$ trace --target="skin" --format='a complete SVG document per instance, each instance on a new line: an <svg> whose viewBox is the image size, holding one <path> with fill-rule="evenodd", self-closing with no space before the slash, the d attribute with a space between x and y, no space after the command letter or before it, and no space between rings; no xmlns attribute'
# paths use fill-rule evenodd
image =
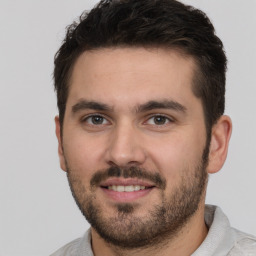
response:
<svg viewBox="0 0 256 256"><path fill-rule="evenodd" d="M201 159L206 142L206 133L203 110L201 100L192 93L192 83L196 68L193 58L185 57L175 50L135 48L108 48L84 53L77 60L72 75L63 126L63 133L61 137L59 118L55 118L61 168L66 172L68 166L79 179L85 188L90 187L90 181L95 171L108 168L112 166L136 166L159 173L166 181L165 191L155 188L145 195L128 202L136 204L136 209L133 214L139 218L145 218L154 205L158 205L162 193L166 198L170 197L175 189L180 186L184 175L192 175ZM205 191L201 198L197 211L172 239L169 239L161 249L152 247L138 250L138 249L123 250L104 241L92 227L92 248L96 256L103 255L109 256L116 255L160 255L191 255L200 245L208 233L204 221L204 209ZM228 144L231 133L231 121L229 117L223 115L213 127L209 156L209 160L206 171L212 173L219 171L226 159ZM88 191L93 195L105 218L117 215L116 203L125 202L123 197L118 201L108 196L99 186L93 191ZM182 109L175 107L168 108L160 107L146 110L141 107L152 101L161 102L171 101L177 103ZM109 109L101 110L81 107L85 101L103 104ZM102 124L94 124L91 115L99 115L104 117ZM159 125L154 117L159 115L164 116Z"/></svg>

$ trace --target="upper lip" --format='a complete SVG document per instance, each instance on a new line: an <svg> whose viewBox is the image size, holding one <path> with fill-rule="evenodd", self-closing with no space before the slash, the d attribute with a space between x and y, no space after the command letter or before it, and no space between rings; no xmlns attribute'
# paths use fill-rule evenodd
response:
<svg viewBox="0 0 256 256"><path fill-rule="evenodd" d="M115 185L118 186L123 186L136 185L148 187L152 187L156 186L152 183L148 181L143 180L134 178L110 178L105 181L101 182L100 185L102 187L106 187Z"/></svg>

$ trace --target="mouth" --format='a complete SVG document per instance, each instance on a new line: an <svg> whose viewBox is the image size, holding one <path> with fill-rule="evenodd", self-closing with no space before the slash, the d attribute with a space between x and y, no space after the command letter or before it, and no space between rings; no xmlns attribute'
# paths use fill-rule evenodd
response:
<svg viewBox="0 0 256 256"><path fill-rule="evenodd" d="M119 192L131 192L143 190L151 188L152 187L148 187L137 185L130 185L126 186L118 185L111 185L113 186L108 186L107 189Z"/></svg>
<svg viewBox="0 0 256 256"><path fill-rule="evenodd" d="M156 186L147 182L141 180L131 179L127 179L115 178L113 179L109 179L100 185L101 189L108 198L114 201L121 202L129 202L134 201L140 198L142 198L149 194Z"/></svg>

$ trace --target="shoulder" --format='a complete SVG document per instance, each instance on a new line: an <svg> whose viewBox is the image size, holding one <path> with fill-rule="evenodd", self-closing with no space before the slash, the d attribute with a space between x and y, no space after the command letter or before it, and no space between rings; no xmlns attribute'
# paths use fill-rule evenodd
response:
<svg viewBox="0 0 256 256"><path fill-rule="evenodd" d="M232 233L234 234L235 238L235 242L233 246L228 255L229 256L241 256L245 255L248 256L255 256L256 254L256 237L252 235L248 234L247 234L236 229L232 228Z"/></svg>
<svg viewBox="0 0 256 256"><path fill-rule="evenodd" d="M76 252L77 254L77 249L81 240L81 238L79 238L74 240L62 247L52 254L49 256L73 256L77 255Z"/></svg>
<svg viewBox="0 0 256 256"><path fill-rule="evenodd" d="M252 235L239 231L236 229L231 227L228 219L226 215L222 211L219 207L210 205L206 205L205 212L205 221L209 229L208 235L207 236L199 248L194 252L193 256L209 255L220 256L226 255L229 256L256 256L256 237Z"/></svg>
<svg viewBox="0 0 256 256"><path fill-rule="evenodd" d="M79 238L74 240L62 247L54 253L49 256L93 256L93 254L91 246L91 237L90 228L84 235L82 238Z"/></svg>

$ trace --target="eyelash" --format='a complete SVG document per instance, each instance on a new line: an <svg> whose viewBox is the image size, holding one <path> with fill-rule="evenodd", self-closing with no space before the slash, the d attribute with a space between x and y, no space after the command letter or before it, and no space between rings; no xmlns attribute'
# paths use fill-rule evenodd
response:
<svg viewBox="0 0 256 256"><path fill-rule="evenodd" d="M145 121L148 122L149 122L150 119L162 118L166 119L165 120L164 124L159 124L153 123L155 124L148 124L151 125L161 126L159 127L168 125L168 123L173 123L174 121L173 119L165 115L161 114L155 114L151 116Z"/></svg>
<svg viewBox="0 0 256 256"><path fill-rule="evenodd" d="M147 125L153 125L161 127L168 125L168 123L173 123L174 121L173 119L168 116L161 114L156 114L152 115L148 118L146 120L143 124L145 123ZM92 114L87 116L86 116L81 119L82 124L83 123L87 122L87 123L92 126L96 126L107 125L104 122L109 122L107 118L104 115L100 114ZM164 118L164 123L162 124L158 124L154 123L150 124L148 123L151 119L155 119L157 118ZM103 123L97 124L93 123L93 121L88 122L89 119L95 118L97 117L102 118L103 120Z"/></svg>
<svg viewBox="0 0 256 256"><path fill-rule="evenodd" d="M93 122L92 120L90 124L88 121L88 120L94 118L98 117L103 119L103 123L104 121L108 121L109 122L107 118L101 114L92 114L87 116L86 116L82 118L81 122L84 123L86 122L90 125L94 126L105 125L103 124L98 124L98 125L93 123Z"/></svg>

